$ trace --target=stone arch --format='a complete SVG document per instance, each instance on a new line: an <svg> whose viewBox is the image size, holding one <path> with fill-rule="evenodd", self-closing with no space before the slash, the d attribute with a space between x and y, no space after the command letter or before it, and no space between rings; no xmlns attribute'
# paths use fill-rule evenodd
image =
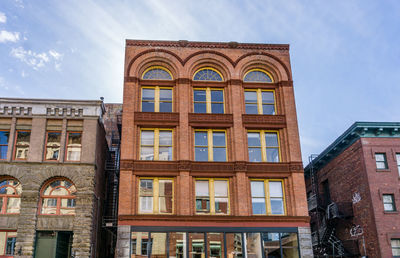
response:
<svg viewBox="0 0 400 258"><path fill-rule="evenodd" d="M176 54L171 51L163 49L148 49L138 54L132 58L129 62L125 72L125 76L141 78L140 77L142 71L150 66L145 67L147 63L151 63L161 62L167 65L174 77L174 79L178 78L179 76L177 73L180 69L179 65L183 67L183 60Z"/></svg>
<svg viewBox="0 0 400 258"><path fill-rule="evenodd" d="M192 56L185 65L186 69L185 70L185 76L191 80L196 71L204 67L211 67L217 70L221 73L223 77L223 81L227 81L231 79L232 75L233 67L229 61L225 57L221 57L220 55L211 54L206 51L201 51L197 54Z"/></svg>
<svg viewBox="0 0 400 258"><path fill-rule="evenodd" d="M170 72L172 76L172 80L175 80L178 76L177 67L167 59L160 57L151 57L143 60L141 60L140 64L138 61L137 68L137 72L134 76L140 79L141 79L143 74L147 69L152 67L155 66L160 66L166 69Z"/></svg>
<svg viewBox="0 0 400 258"><path fill-rule="evenodd" d="M269 69L267 71L275 75L274 82L283 81L288 81L292 80L290 69L288 67L282 60L275 56L269 53L261 52L252 52L243 55L236 60L234 65L239 72L241 79L246 71L249 70L252 64L257 63Z"/></svg>
<svg viewBox="0 0 400 258"><path fill-rule="evenodd" d="M258 69L265 70L268 74L272 76L272 81L275 83L282 80L282 77L279 71L279 68L275 65L271 63L266 62L263 60L259 60L255 59L257 60L251 60L248 62L237 68L241 70L239 72L240 80L244 80L244 77L247 72L253 69Z"/></svg>

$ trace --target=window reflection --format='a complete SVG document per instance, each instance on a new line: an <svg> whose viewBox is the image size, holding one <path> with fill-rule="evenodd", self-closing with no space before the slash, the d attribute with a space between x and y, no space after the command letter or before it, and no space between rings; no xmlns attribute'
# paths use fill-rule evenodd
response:
<svg viewBox="0 0 400 258"><path fill-rule="evenodd" d="M41 214L51 215L75 215L75 209L76 187L71 183L65 180L55 180L47 184L43 190L41 194Z"/></svg>
<svg viewBox="0 0 400 258"><path fill-rule="evenodd" d="M22 187L19 181L11 179L5 179L0 182L0 214L15 214L20 212L21 195L22 191Z"/></svg>
<svg viewBox="0 0 400 258"><path fill-rule="evenodd" d="M29 131L17 131L16 141L15 146L15 159L22 160L26 160L28 155L30 143L30 136L31 132Z"/></svg>

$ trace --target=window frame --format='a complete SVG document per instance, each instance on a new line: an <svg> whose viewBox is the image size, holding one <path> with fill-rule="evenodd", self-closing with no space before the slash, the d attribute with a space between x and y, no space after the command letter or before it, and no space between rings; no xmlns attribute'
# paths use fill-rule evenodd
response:
<svg viewBox="0 0 400 258"><path fill-rule="evenodd" d="M278 163L282 162L281 146L280 139L279 131L277 130L247 130L247 147L248 151L250 147L249 144L248 137L248 133L259 133L260 137L261 151L261 158L262 158L260 162L265 162ZM277 137L278 145L278 147L270 147L266 146L265 135L265 133L276 133ZM267 158L267 148L278 148L278 153L279 161L277 162L268 161ZM250 161L250 157L247 150L247 153L249 162L255 163L257 161Z"/></svg>
<svg viewBox="0 0 400 258"><path fill-rule="evenodd" d="M0 130L0 132L8 132L9 135L8 136L7 143L5 144L0 144L0 148L5 146L6 148L6 157L3 159L1 158L1 154L0 156L0 160L6 160L7 160L7 156L9 147L10 139L10 130Z"/></svg>
<svg viewBox="0 0 400 258"><path fill-rule="evenodd" d="M28 158L30 150L31 131L32 130L27 130L23 129L24 130L16 130L15 132L14 141L13 160L21 161L25 161L29 159ZM19 135L17 134L21 132L29 132L30 136L29 137L29 144L27 145L17 145L18 136ZM20 147L25 147L28 146L28 152L26 158L17 158L17 148Z"/></svg>
<svg viewBox="0 0 400 258"><path fill-rule="evenodd" d="M201 82L224 82L224 77L221 72L216 69L212 67L208 66L209 67L203 67L199 69L196 70L193 75L192 80L192 81ZM217 73L221 78L221 80L195 80L195 78L196 74L204 70L211 70Z"/></svg>
<svg viewBox="0 0 400 258"><path fill-rule="evenodd" d="M230 182L229 178L206 178L200 177L198 178L194 178L194 207L195 215L214 215L223 216L230 215L231 213L231 209L230 200L231 202L230 193ZM215 193L214 182L217 181L226 181L227 183L227 193L228 205L227 210L228 212L226 214L222 213L216 213L215 208L215 197L216 199ZM197 212L196 203L197 199L196 190L196 182L199 181L207 181L208 183L208 188L210 208L209 212ZM227 197L223 197L221 198L225 198ZM199 196L202 197L204 196Z"/></svg>
<svg viewBox="0 0 400 258"><path fill-rule="evenodd" d="M70 183L71 185L75 187L76 192L77 194L77 189L75 184L69 180L65 178L57 178L50 180L43 185L40 191L40 199L38 207L38 213L39 215L48 216L75 216L76 214L76 195L74 196L69 189L72 187L66 188L65 186L61 186L53 187L52 188L51 192L60 187L65 188L69 195L44 195L44 191L49 187L50 187L50 184L56 181L66 181ZM56 199L56 213L54 214L47 214L42 212L43 202L46 199ZM68 200L73 199L74 201L74 207L64 207L63 209L67 208L72 210L75 212L72 214L61 214L61 202L64 198Z"/></svg>
<svg viewBox="0 0 400 258"><path fill-rule="evenodd" d="M50 162L58 162L60 161L61 151L61 145L62 135L62 131L56 130L46 130L45 148L44 149L44 160ZM60 143L59 141L60 146L59 147L60 149L58 157L56 160L46 158L47 154L47 150L49 146L48 145L48 134L50 133L59 133L60 135ZM67 146L68 145L68 141L66 141Z"/></svg>
<svg viewBox="0 0 400 258"><path fill-rule="evenodd" d="M0 182L4 181L8 181L12 180L18 182L21 186L21 192L19 195L15 186L7 184L4 185L0 187L0 189L7 187L9 187L13 188L16 194L15 195L5 194L0 194L0 198L1 198L3 202L1 207L0 210L0 214L20 214L20 212L16 213L8 213L7 211L7 207L8 199L11 198L19 198L19 212L21 207L21 202L22 186L21 182L14 178L9 177L5 177L0 180Z"/></svg>
<svg viewBox="0 0 400 258"><path fill-rule="evenodd" d="M399 175L400 178L400 153L396 153L395 155L396 157L396 161Z"/></svg>
<svg viewBox="0 0 400 258"><path fill-rule="evenodd" d="M171 177L138 177L138 195L137 193L138 199L138 214L149 215L171 215L175 214L175 183L175 178ZM170 180L172 183L172 212L170 213L161 213L159 210L159 196L160 198L159 189L159 181L162 180ZM142 197L140 193L140 186L141 180L153 180L153 210L151 213L145 212L141 212L141 203L140 198Z"/></svg>
<svg viewBox="0 0 400 258"><path fill-rule="evenodd" d="M400 246L396 247L398 246L395 247L393 246L392 241L399 241L400 243L400 238L391 238L390 241L390 246L391 248L393 257L400 257L400 255L394 255L393 252L394 254L393 250L395 250L393 249L400 250Z"/></svg>
<svg viewBox="0 0 400 258"><path fill-rule="evenodd" d="M173 161L174 159L174 129L166 128L140 128L139 142L138 147L139 145L139 150L138 154L139 156L139 160L144 160L146 159L141 159L141 152L142 146L146 147L151 146L153 146L153 159L150 161ZM159 141L159 135L160 131L170 131L171 133L171 141L172 145L171 146L167 145L164 145L160 146ZM142 145L142 131L153 131L154 133L153 145ZM160 160L159 157L159 151L160 147L172 147L171 160Z"/></svg>
<svg viewBox="0 0 400 258"><path fill-rule="evenodd" d="M386 193L382 194L382 200L383 208L384 212L397 212L397 210L395 200L395 195L392 193ZM393 209L391 210L386 210L385 208L385 204L389 204L392 205ZM391 198L391 202L385 202L385 198L384 197L386 196L390 196Z"/></svg>
<svg viewBox="0 0 400 258"><path fill-rule="evenodd" d="M387 170L389 169L387 160L387 156L385 152L376 152L375 151L374 156L376 167L377 170ZM377 155L382 155L384 160L382 161L378 161L377 159ZM385 167L383 168L378 168L378 163L383 163Z"/></svg>
<svg viewBox="0 0 400 258"><path fill-rule="evenodd" d="M243 77L243 82L246 83L266 83L270 84L275 82L274 81L272 74L267 71L263 69L257 68L253 68L255 69L251 69L246 72ZM256 71L264 73L271 79L271 82L255 81L245 81L246 76L250 73Z"/></svg>
<svg viewBox="0 0 400 258"><path fill-rule="evenodd" d="M148 81L160 80L167 81L172 81L174 77L173 76L171 72L166 68L162 66L151 66L146 69L145 69L143 73L142 72L141 80ZM166 71L171 77L171 79L144 79L145 74L151 70L153 70L154 69L160 69Z"/></svg>
<svg viewBox="0 0 400 258"><path fill-rule="evenodd" d="M245 93L248 92L256 92L257 96L257 114L259 115L277 115L276 95L276 91L273 89L260 89L262 88L253 89L245 88L244 91L244 98L245 110L245 114L250 115L256 115L256 114L252 114L246 113L246 104L253 104L255 103L246 102L246 98ZM263 108L262 93L264 92L271 92L273 93L274 101L273 105L274 107L274 114L263 114ZM270 103L264 103L270 105L272 104Z"/></svg>
<svg viewBox="0 0 400 258"><path fill-rule="evenodd" d="M226 110L225 105L225 92L223 88L207 87L197 87L193 88L193 113L200 114L225 114ZM205 100L206 108L206 113L199 113L195 112L195 105L196 101L194 99L194 92L197 90L205 90L206 92L206 102ZM214 103L221 104L221 102L212 102L211 93L213 91L222 91L223 99L222 103L223 107L223 113L212 113L212 104ZM202 103L204 102L197 101L197 103Z"/></svg>
<svg viewBox="0 0 400 258"><path fill-rule="evenodd" d="M82 145L83 136L83 132L81 131L67 131L65 147L65 154L64 152L65 157L65 161L68 162L74 162L76 163L81 162L82 156L82 151L83 143ZM79 160L70 160L68 159L68 155L69 143L68 145L69 138L71 133L80 133L81 137L80 149L80 153Z"/></svg>
<svg viewBox="0 0 400 258"><path fill-rule="evenodd" d="M227 130L225 129L194 129L194 137L193 141L194 149L194 161L197 161L196 159L196 147L204 147L202 148L206 147L204 146L199 145L197 146L195 140L195 136L196 132L207 132L207 138L208 144L207 142L208 156L208 160L206 161L198 161L199 162L228 162L228 139ZM225 134L225 152L226 154L225 161L214 161L213 152L214 145L213 142L213 132L224 132ZM219 145L217 148L221 148Z"/></svg>
<svg viewBox="0 0 400 258"><path fill-rule="evenodd" d="M284 179L269 179L251 178L250 180L249 178L250 190L250 195L251 211L252 215L257 216L287 216L286 198L285 189ZM257 182L263 182L264 184L264 195L266 210L265 208L266 213L264 214L253 214L253 210L252 205L253 204L252 199L253 198L251 190L251 183L252 181ZM282 189L282 193L283 209L284 213L282 214L272 214L271 207L271 201L269 187L269 182L281 182Z"/></svg>
<svg viewBox="0 0 400 258"><path fill-rule="evenodd" d="M173 87L165 86L152 86L142 85L140 91L140 111L143 112L148 112L152 113L155 112L160 113L160 104L162 102L170 102L168 101L160 101L160 90L165 89L171 90L171 94L172 98L170 104L171 102L171 112L161 112L162 113L170 113L174 112L174 91ZM153 89L154 91L154 110L153 112L149 111L143 111L143 89Z"/></svg>

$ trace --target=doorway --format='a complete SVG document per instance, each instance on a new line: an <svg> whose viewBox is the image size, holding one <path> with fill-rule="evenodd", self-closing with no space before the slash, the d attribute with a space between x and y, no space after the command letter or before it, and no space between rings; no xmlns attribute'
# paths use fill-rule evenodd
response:
<svg viewBox="0 0 400 258"><path fill-rule="evenodd" d="M68 231L37 231L37 234L35 248L35 258L71 258L71 249L72 245L73 233Z"/></svg>

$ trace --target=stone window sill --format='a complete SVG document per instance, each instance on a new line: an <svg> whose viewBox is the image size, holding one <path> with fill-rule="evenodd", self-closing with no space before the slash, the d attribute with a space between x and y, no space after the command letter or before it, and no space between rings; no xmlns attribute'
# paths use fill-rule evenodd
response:
<svg viewBox="0 0 400 258"><path fill-rule="evenodd" d="M388 169L376 169L376 172L392 172Z"/></svg>
<svg viewBox="0 0 400 258"><path fill-rule="evenodd" d="M399 214L399 212L397 211L384 211L384 214Z"/></svg>

